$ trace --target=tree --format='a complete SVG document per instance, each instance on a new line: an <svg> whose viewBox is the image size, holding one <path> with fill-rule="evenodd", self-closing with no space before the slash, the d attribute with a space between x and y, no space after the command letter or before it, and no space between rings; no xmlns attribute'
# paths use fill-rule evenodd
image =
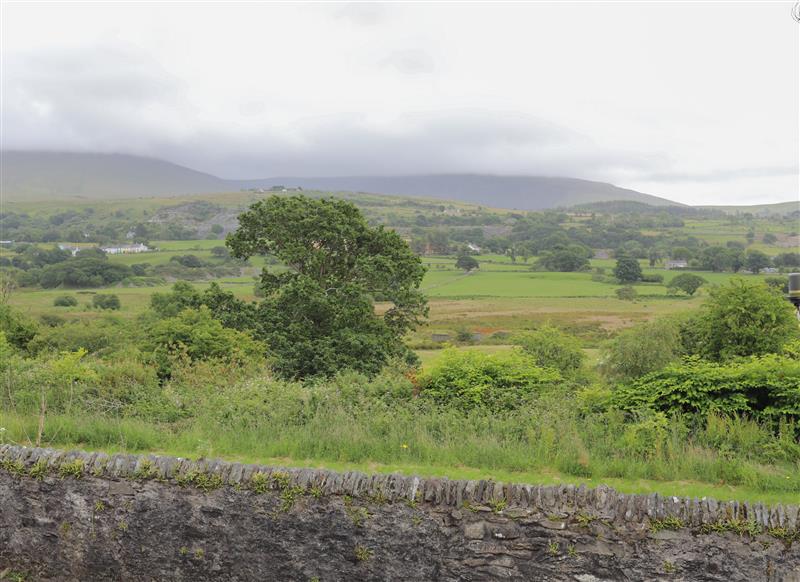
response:
<svg viewBox="0 0 800 582"><path fill-rule="evenodd" d="M771 263L770 257L761 251L751 249L747 251L745 263L747 269L756 274L758 274L760 270L769 267Z"/></svg>
<svg viewBox="0 0 800 582"><path fill-rule="evenodd" d="M772 245L772 244L776 243L778 239L776 235L772 233L765 233L762 238L762 241L766 244Z"/></svg>
<svg viewBox="0 0 800 582"><path fill-rule="evenodd" d="M788 252L779 254L773 259L773 262L776 267L782 267L795 268L800 267L800 253L794 252Z"/></svg>
<svg viewBox="0 0 800 582"><path fill-rule="evenodd" d="M637 259L622 255L617 260L613 272L615 277L622 283L633 283L640 280L642 275L641 267Z"/></svg>
<svg viewBox="0 0 800 582"><path fill-rule="evenodd" d="M347 368L370 374L377 373L392 356L413 357L403 342L403 336L427 317L427 303L419 289L425 270L420 260L396 232L369 226L359 210L347 200L315 199L300 195L288 197L271 197L254 204L240 216L238 229L226 239L234 257L245 259L255 254L276 256L288 269L282 272L262 271L261 284L265 297L258 305L255 316L255 336L265 342L274 356L275 371L285 377L327 376ZM380 317L375 312L376 299L389 305Z"/></svg>
<svg viewBox="0 0 800 582"><path fill-rule="evenodd" d="M585 359L585 355L577 338L567 334L552 325L546 324L537 329L517 335L514 339L515 344L521 346L524 352L532 356L538 366L554 368L566 375L574 374L581 366Z"/></svg>
<svg viewBox="0 0 800 582"><path fill-rule="evenodd" d="M713 360L727 360L735 357L779 353L783 345L800 335L793 307L778 291L767 286L761 281L748 281L740 278L733 280L726 285L711 289L709 300L702 306L700 315L693 320L687 331L692 336L689 349L700 356Z"/></svg>
<svg viewBox="0 0 800 582"><path fill-rule="evenodd" d="M463 270L467 272L479 268L479 264L477 260L473 257L468 255L460 255L457 259L455 266L459 269Z"/></svg>
<svg viewBox="0 0 800 582"><path fill-rule="evenodd" d="M674 277L669 283L667 287L668 291L672 292L678 290L682 291L691 297L703 284L707 282L703 277L690 273L683 273Z"/></svg>
<svg viewBox="0 0 800 582"><path fill-rule="evenodd" d="M589 261L584 252L576 249L562 249L549 252L537 261L537 265L551 271L570 272L583 270L589 266Z"/></svg>

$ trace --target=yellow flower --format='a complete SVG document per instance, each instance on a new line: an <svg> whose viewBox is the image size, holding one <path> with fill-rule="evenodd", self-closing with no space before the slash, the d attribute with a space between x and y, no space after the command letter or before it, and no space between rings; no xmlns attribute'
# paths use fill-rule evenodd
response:
<svg viewBox="0 0 800 582"><path fill-rule="evenodd" d="M401 448L406 449L408 448L408 445L404 443L402 445L401 443Z"/></svg>

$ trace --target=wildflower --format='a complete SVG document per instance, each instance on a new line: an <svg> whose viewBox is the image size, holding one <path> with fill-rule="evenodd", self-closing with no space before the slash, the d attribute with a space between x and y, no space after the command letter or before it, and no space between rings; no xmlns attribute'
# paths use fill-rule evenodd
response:
<svg viewBox="0 0 800 582"><path fill-rule="evenodd" d="M401 448L406 449L408 449L408 445L406 443L402 443L404 444L401 444Z"/></svg>

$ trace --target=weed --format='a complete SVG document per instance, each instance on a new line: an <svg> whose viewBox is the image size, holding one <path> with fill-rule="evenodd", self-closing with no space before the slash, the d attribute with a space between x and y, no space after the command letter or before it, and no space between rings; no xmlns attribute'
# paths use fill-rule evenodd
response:
<svg viewBox="0 0 800 582"><path fill-rule="evenodd" d="M320 499L321 498L323 493L321 488L317 486L313 486L309 491L309 494L316 499Z"/></svg>
<svg viewBox="0 0 800 582"><path fill-rule="evenodd" d="M200 560L204 559L205 555L205 551L201 548L197 548L194 553L194 557L199 560Z"/></svg>
<svg viewBox="0 0 800 582"><path fill-rule="evenodd" d="M82 479L84 468L84 460L81 458L76 458L74 461L62 463L59 467L58 472L60 478L65 479L69 477L72 477L76 479Z"/></svg>
<svg viewBox="0 0 800 582"><path fill-rule="evenodd" d="M556 541L550 541L548 544L548 548L547 550L548 554L549 554L554 557L558 555L559 551L559 543Z"/></svg>
<svg viewBox="0 0 800 582"><path fill-rule="evenodd" d="M676 570L675 564L668 560L665 560L663 564L663 569L666 574L674 573Z"/></svg>
<svg viewBox="0 0 800 582"><path fill-rule="evenodd" d="M418 526L422 523L422 519L421 516L417 515L413 515L415 516L412 516L412 523L414 526Z"/></svg>
<svg viewBox="0 0 800 582"><path fill-rule="evenodd" d="M577 552L575 544L571 544L567 546L567 552L568 556L573 558L577 556Z"/></svg>
<svg viewBox="0 0 800 582"><path fill-rule="evenodd" d="M71 524L68 522L63 522L60 526L60 531L63 536L65 536L70 532L71 528Z"/></svg>
<svg viewBox="0 0 800 582"><path fill-rule="evenodd" d="M269 480L266 474L262 472L255 472L251 477L248 484L250 490L257 494L262 494L266 493L269 489Z"/></svg>
<svg viewBox="0 0 800 582"><path fill-rule="evenodd" d="M28 473L29 477L38 481L42 481L46 475L48 471L47 462L43 460L38 460L34 465L29 468Z"/></svg>
<svg viewBox="0 0 800 582"><path fill-rule="evenodd" d="M363 524L370 515L366 508L352 506L346 506L345 511L348 516L356 527L362 526Z"/></svg>
<svg viewBox="0 0 800 582"><path fill-rule="evenodd" d="M181 546L179 550L179 555L183 557L187 556L189 552L189 551L188 547L185 546Z"/></svg>
<svg viewBox="0 0 800 582"><path fill-rule="evenodd" d="M128 530L128 525L127 521L123 520L121 520L117 525L117 529L121 532L127 532Z"/></svg>
<svg viewBox="0 0 800 582"><path fill-rule="evenodd" d="M704 534L730 532L736 533L741 537L746 535L750 537L756 537L762 533L762 528L758 523L753 520L743 520L735 518L721 520L710 524L703 524L700 528L700 533Z"/></svg>
<svg viewBox="0 0 800 582"><path fill-rule="evenodd" d="M133 473L133 479L138 480L148 480L156 478L159 476L159 470L148 458L141 461L138 469Z"/></svg>
<svg viewBox="0 0 800 582"><path fill-rule="evenodd" d="M683 520L674 516L669 516L662 519L651 519L649 523L649 528L652 533L656 533L663 530L677 530L682 529L685 525Z"/></svg>
<svg viewBox="0 0 800 582"><path fill-rule="evenodd" d="M285 512L289 511L294 505L296 501L304 492L303 488L298 486L288 487L282 490L280 497L281 500L280 511Z"/></svg>
<svg viewBox="0 0 800 582"><path fill-rule="evenodd" d="M588 528L598 517L581 512L576 515L576 521L580 527Z"/></svg>
<svg viewBox="0 0 800 582"><path fill-rule="evenodd" d="M101 500L96 500L94 506L94 510L96 513L100 513L104 511L105 511L106 507L104 502Z"/></svg>
<svg viewBox="0 0 800 582"><path fill-rule="evenodd" d="M191 485L200 490L207 492L220 488L224 483L219 474L212 474L195 470L178 475L175 480L178 485L183 486Z"/></svg>
<svg viewBox="0 0 800 582"><path fill-rule="evenodd" d="M493 499L488 502L489 507L496 513L501 513L505 509L507 505L507 501L504 499Z"/></svg>
<svg viewBox="0 0 800 582"><path fill-rule="evenodd" d="M20 460L10 460L4 459L0 461L0 468L10 473L15 476L19 477L25 474L25 464Z"/></svg>
<svg viewBox="0 0 800 582"><path fill-rule="evenodd" d="M356 545L354 549L354 553L355 557L358 562L363 562L368 560L374 555L374 551L367 547L362 545Z"/></svg>
<svg viewBox="0 0 800 582"><path fill-rule="evenodd" d="M290 477L288 473L280 471L276 471L271 476L271 480L278 490L283 490L289 487Z"/></svg>

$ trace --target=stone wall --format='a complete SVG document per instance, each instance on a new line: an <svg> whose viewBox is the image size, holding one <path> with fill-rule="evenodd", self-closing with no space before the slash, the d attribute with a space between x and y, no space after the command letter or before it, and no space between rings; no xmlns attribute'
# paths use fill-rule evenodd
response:
<svg viewBox="0 0 800 582"><path fill-rule="evenodd" d="M290 469L165 457L57 451L0 445L0 578L35 580L337 581L368 580L568 580L586 582L604 580L749 580L800 581L800 541L797 506L775 506L658 496L623 495L607 487L539 486L506 484L490 481L459 481L306 469Z"/></svg>

